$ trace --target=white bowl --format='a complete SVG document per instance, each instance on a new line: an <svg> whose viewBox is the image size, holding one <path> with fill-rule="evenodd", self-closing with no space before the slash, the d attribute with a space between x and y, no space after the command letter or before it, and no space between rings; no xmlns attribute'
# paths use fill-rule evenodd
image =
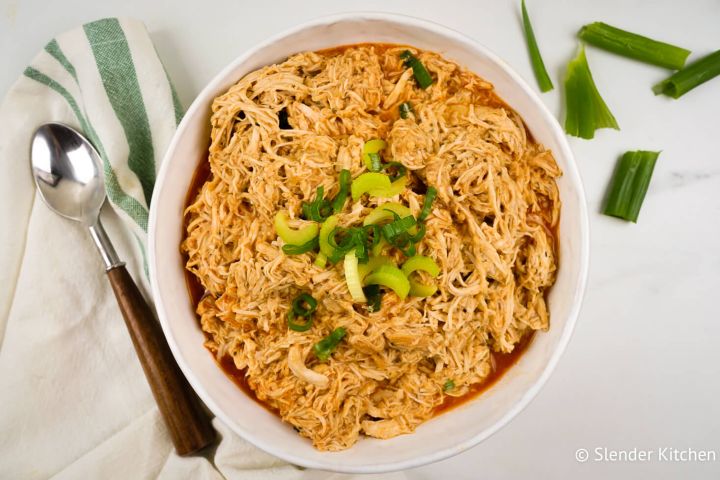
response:
<svg viewBox="0 0 720 480"><path fill-rule="evenodd" d="M410 17L376 13L355 13L320 18L293 28L264 42L243 54L216 76L194 101L181 123L165 157L155 187L150 214L149 249L151 284L159 318L175 357L190 383L210 409L238 434L260 448L289 462L306 467L343 472L362 473L383 472L415 467L455 455L481 442L505 425L529 403L549 377L570 338L580 307L585 287L588 265L588 221L583 187L570 149L560 125L531 88L503 62L481 45L459 33L439 25ZM253 401L226 376L203 345L204 338L187 293L179 248L183 227L183 204L195 169L200 161L205 160L209 136L209 119L212 100L246 74L268 64L280 62L294 53L363 42L376 42L406 44L437 52L492 82L499 96L519 113L536 139L552 150L564 174L558 182L562 203L560 230L560 266L556 282L549 295L551 326L549 332L538 334L518 362L490 389L477 398L423 424L413 433L386 440L364 438L347 451L330 453L317 451L288 425Z"/></svg>

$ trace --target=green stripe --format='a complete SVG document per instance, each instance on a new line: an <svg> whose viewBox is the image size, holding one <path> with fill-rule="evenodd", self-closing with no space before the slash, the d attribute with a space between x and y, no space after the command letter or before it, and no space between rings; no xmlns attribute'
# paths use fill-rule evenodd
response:
<svg viewBox="0 0 720 480"><path fill-rule="evenodd" d="M114 111L124 130L129 147L128 166L137 176L142 186L147 205L149 205L155 180L155 166L151 132L148 118L128 43L118 20L114 18L107 18L83 25L85 33L93 52L95 59L106 93Z"/></svg>
<svg viewBox="0 0 720 480"><path fill-rule="evenodd" d="M74 67L67 58L62 51L56 39L52 39L45 47L45 50L59 62L71 76L75 79L76 83L78 83L78 78Z"/></svg>
<svg viewBox="0 0 720 480"><path fill-rule="evenodd" d="M124 211L143 231L147 232L148 213L144 206L135 199L124 192L120 186L116 175L109 162L108 157L98 136L91 124L86 120L73 96L59 83L32 67L27 67L24 72L25 76L50 88L62 96L70 106L84 131L98 150L103 161L104 172L106 184L106 190L111 201Z"/></svg>

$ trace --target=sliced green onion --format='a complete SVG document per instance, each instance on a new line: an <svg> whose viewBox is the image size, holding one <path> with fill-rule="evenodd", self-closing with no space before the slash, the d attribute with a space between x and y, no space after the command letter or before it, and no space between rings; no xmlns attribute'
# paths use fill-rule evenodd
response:
<svg viewBox="0 0 720 480"><path fill-rule="evenodd" d="M286 255L298 255L309 252L315 250L319 244L317 236L311 240L305 243L300 245L296 245L290 244L283 245L282 250Z"/></svg>
<svg viewBox="0 0 720 480"><path fill-rule="evenodd" d="M394 213L402 217L411 216L412 214L411 210L406 206L395 202L387 202L377 207L364 218L363 225L379 224L380 223L394 218Z"/></svg>
<svg viewBox="0 0 720 480"><path fill-rule="evenodd" d="M352 251L345 255L344 268L345 280L352 298L356 302L366 302L366 298L363 292L363 288L362 283L358 269L358 260L354 252Z"/></svg>
<svg viewBox="0 0 720 480"><path fill-rule="evenodd" d="M332 205L328 200L324 198L324 186L318 186L316 192L316 197L314 201L309 203L304 201L302 204L302 210L305 218L316 222L322 222L333 213Z"/></svg>
<svg viewBox="0 0 720 480"><path fill-rule="evenodd" d="M381 310L381 305L383 293L379 285L369 285L365 287L364 286L363 291L367 299L367 310L372 313L377 312Z"/></svg>
<svg viewBox="0 0 720 480"><path fill-rule="evenodd" d="M653 87L653 92L657 95L662 94L677 99L689 91L715 77L720 75L720 50L719 50L692 63L663 81Z"/></svg>
<svg viewBox="0 0 720 480"><path fill-rule="evenodd" d="M312 316L298 317L304 321L300 322L296 322L297 317L293 310L290 310L287 315L288 328L294 331L301 332L307 331L312 327L313 321Z"/></svg>
<svg viewBox="0 0 720 480"><path fill-rule="evenodd" d="M415 79L418 85L423 89L427 89L433 82L432 78L422 62L409 51L405 50L400 56L406 67L412 68Z"/></svg>
<svg viewBox="0 0 720 480"><path fill-rule="evenodd" d="M312 314L316 310L317 306L317 301L311 295L306 293L302 293L295 298L292 303L292 308L296 315L301 316L306 316Z"/></svg>
<svg viewBox="0 0 720 480"><path fill-rule="evenodd" d="M384 188L374 189L367 192L371 197L384 198L390 198L400 194L406 189L407 183L407 177L402 177L390 183L392 184L388 188Z"/></svg>
<svg viewBox="0 0 720 480"><path fill-rule="evenodd" d="M422 209L418 217L418 221L422 222L426 219L430 212L432 207L432 204L437 194L436 188L432 187L428 187L424 200Z"/></svg>
<svg viewBox="0 0 720 480"><path fill-rule="evenodd" d="M410 102L404 102L399 105L399 113L401 118L403 119L407 119L410 115L415 113L414 112L412 106Z"/></svg>
<svg viewBox="0 0 720 480"><path fill-rule="evenodd" d="M444 384L443 387L443 391L447 391L446 392L455 388L455 384L453 380L452 379L448 379Z"/></svg>
<svg viewBox="0 0 720 480"><path fill-rule="evenodd" d="M528 49L530 55L532 67L537 81L541 91L546 92L552 90L554 87L545 67L541 54L539 50L524 0L521 4L523 25Z"/></svg>
<svg viewBox="0 0 720 480"><path fill-rule="evenodd" d="M682 69L691 51L673 45L658 41L611 26L601 22L596 22L582 27L578 34L579 38L589 44L611 52L643 62L674 70Z"/></svg>
<svg viewBox="0 0 720 480"><path fill-rule="evenodd" d="M323 223L320 228L319 237L319 244L320 252L328 259L332 257L334 253L335 249L330 245L329 241L329 237L336 227L339 219L334 215L327 218Z"/></svg>
<svg viewBox="0 0 720 480"><path fill-rule="evenodd" d="M382 160L379 154L377 153L370 153L369 152L368 157L370 160L369 170L372 172L378 172L382 170Z"/></svg>
<svg viewBox="0 0 720 480"><path fill-rule="evenodd" d="M417 255L408 259L401 267L402 272L408 277L410 286L409 294L418 297L427 297L433 295L437 290L436 284L423 284L411 278L411 274L416 271L424 271L434 278L438 276L440 272L440 268L431 257Z"/></svg>
<svg viewBox="0 0 720 480"><path fill-rule="evenodd" d="M407 168L403 164L399 162L394 161L387 163L384 167L386 171L391 170L395 170L396 173L390 175L391 181L395 181L405 176L406 176Z"/></svg>
<svg viewBox="0 0 720 480"><path fill-rule="evenodd" d="M362 197L362 195L373 190L389 189L391 186L390 178L386 175L374 172L362 174L353 180L351 186L351 192L353 200L356 201Z"/></svg>
<svg viewBox="0 0 720 480"><path fill-rule="evenodd" d="M374 256L370 257L367 263L358 266L358 273L361 280L364 280L366 276L376 270L383 265L388 265L395 266L393 261L390 257L379 255L381 256Z"/></svg>
<svg viewBox="0 0 720 480"><path fill-rule="evenodd" d="M287 213L284 211L279 211L275 216L274 222L275 230L280 237L286 244L299 245L308 243L318 235L319 228L317 224L310 224L300 228L301 229L294 229L289 226L289 219Z"/></svg>
<svg viewBox="0 0 720 480"><path fill-rule="evenodd" d="M381 285L391 289L397 294L400 299L404 299L407 297L410 287L407 277L403 274L401 270L396 267L389 265L382 265L365 278L365 285Z"/></svg>
<svg viewBox="0 0 720 480"><path fill-rule="evenodd" d="M327 257L324 253L320 252L319 252L314 263L314 265L320 268L324 268L326 265L327 261Z"/></svg>
<svg viewBox="0 0 720 480"><path fill-rule="evenodd" d="M603 213L607 215L621 218L636 223L644 199L651 179L655 164L660 152L642 151L631 151L625 153L618 163L610 185L606 204Z"/></svg>
<svg viewBox="0 0 720 480"><path fill-rule="evenodd" d="M593 80L586 58L584 46L582 44L577 57L569 62L565 79L566 112L565 129L568 134L587 139L593 138L595 130L602 128L613 128L619 130L617 122L600 95Z"/></svg>
<svg viewBox="0 0 720 480"><path fill-rule="evenodd" d="M378 171L381 169L373 170L371 154L377 155L378 160L381 160L379 152L386 148L387 144L384 140L380 139L372 139L364 143L362 153L363 159L367 168L371 171Z"/></svg>
<svg viewBox="0 0 720 480"><path fill-rule="evenodd" d="M349 170L343 169L340 173L339 177L339 181L340 187L338 192L332 202L332 208L335 213L340 213L344 207L347 198L349 193L351 181L351 174Z"/></svg>
<svg viewBox="0 0 720 480"><path fill-rule="evenodd" d="M382 225L381 230L382 235L392 244L392 239L403 233L405 233L417 224L415 219L412 215L405 217L401 217L397 216L395 221Z"/></svg>
<svg viewBox="0 0 720 480"><path fill-rule="evenodd" d="M313 346L313 352L319 360L324 362L328 360L333 352L337 347L339 343L346 335L346 330L342 327L338 327L329 335L315 344Z"/></svg>

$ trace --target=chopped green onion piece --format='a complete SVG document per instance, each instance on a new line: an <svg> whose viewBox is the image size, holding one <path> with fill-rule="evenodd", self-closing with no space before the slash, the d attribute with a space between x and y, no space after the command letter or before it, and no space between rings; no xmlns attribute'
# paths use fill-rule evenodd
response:
<svg viewBox="0 0 720 480"><path fill-rule="evenodd" d="M299 323L295 321L297 317L293 310L289 310L287 316L288 328L294 331L301 332L307 331L311 328L313 323L313 319L311 315L300 317L305 322Z"/></svg>
<svg viewBox="0 0 720 480"><path fill-rule="evenodd" d="M681 69L684 65L690 51L673 45L658 41L611 26L601 22L596 22L591 24L583 26L579 32L578 37L589 44L611 52L643 62L675 70Z"/></svg>
<svg viewBox="0 0 720 480"><path fill-rule="evenodd" d="M404 60L405 67L412 68L415 79L418 85L423 89L427 89L433 82L432 78L427 70L420 60L409 51L405 50L399 57Z"/></svg>
<svg viewBox="0 0 720 480"><path fill-rule="evenodd" d="M407 177L402 177L392 182L388 188L382 188L370 190L368 193L371 197L386 198L390 198L400 194L406 189L407 183Z"/></svg>
<svg viewBox="0 0 720 480"><path fill-rule="evenodd" d="M367 299L367 307L368 311L372 313L377 312L381 310L381 305L383 293L382 292L379 285L370 285L363 288L363 291Z"/></svg>
<svg viewBox="0 0 720 480"><path fill-rule="evenodd" d="M302 293L295 298L292 302L292 310L296 316L300 316L305 317L310 315L316 310L317 306L317 300L313 298L310 294Z"/></svg>
<svg viewBox="0 0 720 480"><path fill-rule="evenodd" d="M370 154L377 154L380 160L379 152L386 148L387 144L384 140L380 139L372 139L364 143L362 153L363 159L367 168L372 171L380 171L378 170L373 170L372 166L372 162Z"/></svg>
<svg viewBox="0 0 720 480"><path fill-rule="evenodd" d="M393 182L405 176L406 176L407 169L402 163L393 161L388 163L384 167L386 171L394 169L396 173L390 175Z"/></svg>
<svg viewBox="0 0 720 480"><path fill-rule="evenodd" d="M408 277L410 286L410 295L418 297L427 297L433 295L437 290L436 284L423 284L411 278L412 273L419 270L427 273L434 278L438 276L440 272L440 268L431 257L417 255L410 258L402 265L401 269L404 274Z"/></svg>
<svg viewBox="0 0 720 480"><path fill-rule="evenodd" d="M286 255L299 255L311 251L315 250L318 246L319 242L317 236L311 240L305 243L300 245L296 245L290 244L283 245L282 250Z"/></svg>
<svg viewBox="0 0 720 480"><path fill-rule="evenodd" d="M286 244L295 245L299 245L308 243L318 235L319 228L317 224L313 224L307 225L298 229L294 229L289 226L289 219L287 213L284 211L279 211L276 215L274 221L275 230L280 237Z"/></svg>
<svg viewBox="0 0 720 480"><path fill-rule="evenodd" d="M394 202L388 202L377 207L364 218L363 225L378 224L387 220L391 220L394 218L394 214L404 217L412 215L411 209L401 204Z"/></svg>
<svg viewBox="0 0 720 480"><path fill-rule="evenodd" d="M328 200L324 198L324 186L318 186L316 192L316 197L314 201L309 203L304 201L302 204L302 210L305 218L316 222L322 222L333 213L331 204Z"/></svg>
<svg viewBox="0 0 720 480"><path fill-rule="evenodd" d="M358 266L358 273L361 280L364 280L366 276L376 270L383 265L388 265L395 266L394 262L390 257L379 255L381 256L374 256L370 257L367 263Z"/></svg>
<svg viewBox="0 0 720 480"><path fill-rule="evenodd" d="M325 255L325 257L329 259L332 258L335 250L330 244L328 239L330 235L334 230L337 225L338 221L338 217L334 215L327 218L323 223L320 228L319 237L319 244L320 252Z"/></svg>
<svg viewBox="0 0 720 480"><path fill-rule="evenodd" d="M444 383L443 388L444 391L448 391L453 389L455 388L455 384L453 380L451 379L449 379Z"/></svg>
<svg viewBox="0 0 720 480"><path fill-rule="evenodd" d="M339 177L339 181L340 187L338 193L335 197L332 202L332 208L334 213L339 213L344 207L347 198L349 193L351 181L351 174L349 170L343 169L340 173Z"/></svg>
<svg viewBox="0 0 720 480"><path fill-rule="evenodd" d="M645 196L651 179L655 164L660 152L640 151L631 151L625 153L618 163L611 181L606 204L603 213L607 215L621 218L636 223Z"/></svg>
<svg viewBox="0 0 720 480"><path fill-rule="evenodd" d="M409 277L411 273L419 270L427 273L434 278L438 276L440 272L440 268L432 258L425 256L419 255L408 259L404 263L401 268L404 274Z"/></svg>
<svg viewBox="0 0 720 480"><path fill-rule="evenodd" d="M369 170L372 172L378 172L382 170L382 160L379 154L377 153L370 153L369 152L368 157L370 160Z"/></svg>
<svg viewBox="0 0 720 480"><path fill-rule="evenodd" d="M356 201L361 198L363 194L374 190L389 189L391 186L390 178L386 175L374 172L362 174L353 180L351 186L351 192L353 200Z"/></svg>
<svg viewBox="0 0 720 480"><path fill-rule="evenodd" d="M354 252L352 251L345 255L344 268L345 280L352 298L356 302L366 302L366 298L363 292L363 288L358 268L358 260Z"/></svg>
<svg viewBox="0 0 720 480"><path fill-rule="evenodd" d="M546 92L552 90L554 87L545 67L533 30L524 0L522 0L521 7L523 24L527 45L531 60L532 67L537 81L541 91Z"/></svg>
<svg viewBox="0 0 720 480"><path fill-rule="evenodd" d="M365 279L364 283L367 285L381 285L389 288L395 292L401 300L407 297L410 287L407 277L403 274L401 270L394 266L388 265L382 265L369 275Z"/></svg>
<svg viewBox="0 0 720 480"><path fill-rule="evenodd" d="M417 223L414 217L412 215L405 217L399 217L395 220L387 224L382 225L381 230L383 237L391 244L393 244L393 239L401 234L405 233L413 227L415 227Z"/></svg>
<svg viewBox="0 0 720 480"><path fill-rule="evenodd" d="M428 187L424 200L422 209L417 220L421 222L425 220L431 211L432 204L437 194L436 188L432 187Z"/></svg>
<svg viewBox="0 0 720 480"><path fill-rule="evenodd" d="M692 63L663 81L653 87L653 92L657 95L662 94L677 99L689 91L715 77L720 75L720 50L719 50Z"/></svg>
<svg viewBox="0 0 720 480"><path fill-rule="evenodd" d="M619 130L617 122L600 95L593 80L586 58L584 46L582 44L577 57L569 62L565 79L566 114L565 129L568 134L587 139L593 138L595 130L602 128L613 128Z"/></svg>
<svg viewBox="0 0 720 480"><path fill-rule="evenodd" d="M404 102L399 105L399 113L401 118L403 119L407 119L410 115L415 113L414 112L412 106L410 102Z"/></svg>
<svg viewBox="0 0 720 480"><path fill-rule="evenodd" d="M319 252L314 263L314 265L320 268L324 268L326 265L327 261L327 257L324 253L320 252Z"/></svg>
<svg viewBox="0 0 720 480"><path fill-rule="evenodd" d="M346 330L342 327L338 327L329 335L315 344L313 346L313 352L319 360L324 362L328 360L333 351L337 348L339 342L343 339L346 334Z"/></svg>

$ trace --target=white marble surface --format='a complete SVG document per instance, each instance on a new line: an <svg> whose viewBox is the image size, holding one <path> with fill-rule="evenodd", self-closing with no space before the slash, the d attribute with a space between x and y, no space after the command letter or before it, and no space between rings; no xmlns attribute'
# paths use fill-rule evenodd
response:
<svg viewBox="0 0 720 480"><path fill-rule="evenodd" d="M718 478L720 474L720 323L717 300L720 295L720 160L718 110L720 106L720 78L675 101L653 96L649 87L666 74L662 70L629 61L592 49L587 53L598 87L620 123L622 131L601 131L594 141L571 140L586 187L591 215L591 275L585 303L575 334L553 377L534 402L505 429L474 449L443 462L406 472L409 479L542 478ZM352 10L384 10L424 17L456 29L484 43L532 82L531 72L521 34L516 1L365 0L361 3L318 0L249 3L236 0L217 0L212 2L127 0L121 1L67 0L61 2L0 0L0 91L3 95L33 55L55 34L101 16L129 15L144 19L185 105L222 66L253 44L289 26L319 15ZM716 0L668 1L638 0L529 0L529 7L545 60L556 84L575 48L574 32L584 23L599 20L656 36L703 54L720 48L720 3ZM627 149L663 150L638 225L628 224L597 214L617 156ZM656 452L649 462L595 462L595 447L618 450L636 448ZM658 448L715 450L715 462L673 462L658 460ZM560 116L561 95L558 89L542 97ZM591 459L584 464L574 460L578 448L589 448Z"/></svg>

